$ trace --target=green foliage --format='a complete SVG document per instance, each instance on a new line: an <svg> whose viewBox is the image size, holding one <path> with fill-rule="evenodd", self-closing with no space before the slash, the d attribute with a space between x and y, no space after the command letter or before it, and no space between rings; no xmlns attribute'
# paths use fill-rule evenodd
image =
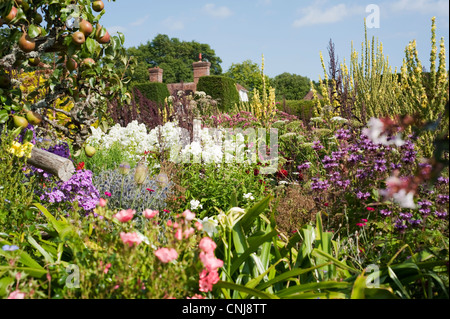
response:
<svg viewBox="0 0 450 319"><path fill-rule="evenodd" d="M261 68L257 63L253 63L251 60L247 60L241 63L233 63L224 75L233 79L238 83L248 89L251 94L255 89L258 90L260 95L262 95L262 91L263 83L261 75ZM266 84L269 84L270 80L268 76L265 76Z"/></svg>
<svg viewBox="0 0 450 319"><path fill-rule="evenodd" d="M146 83L149 79L148 69L157 66L164 70L163 83L193 82L193 74L192 63L198 61L199 53L201 53L203 59L211 63L211 75L218 75L222 73L220 64L223 60L216 56L215 51L207 44L202 44L195 41L188 42L186 41L181 41L177 38L169 38L169 35L158 34L153 40L141 45L137 47L132 47L127 50L129 56L135 57L137 62L136 72L132 77L132 83Z"/></svg>
<svg viewBox="0 0 450 319"><path fill-rule="evenodd" d="M77 129L72 130L56 121L48 121L52 128L73 141L75 147L81 148L89 133L87 128L106 114L107 101L116 97L123 101L127 99L127 89L124 84L127 80L124 71L132 71L132 60L127 56L123 45L125 40L122 33L111 37L109 43L100 43L96 38L96 33L100 27L100 19L106 11L96 14L93 10L91 0L77 0L75 7L72 1L62 1L46 0L44 1L24 1L16 4L18 12L16 18L7 24L10 30L0 35L0 63L1 77L5 77L12 83L1 87L0 114L0 124L5 120L5 112L9 114L13 111L24 114L29 109L45 115L49 110L68 116ZM30 67L29 58L43 57L43 62L50 52L58 56L51 73L46 76L46 81L25 97L22 90L20 81L12 82L10 80L20 74L22 69ZM77 44L72 40L72 34L78 31L78 26L75 22L72 27L66 26L71 20L81 18L93 24L93 32L85 38L85 43ZM29 42L36 42L34 48L29 53L20 48L19 41L24 30L30 38ZM66 103L74 103L70 113L55 106L55 102L62 97L67 97ZM16 2L9 0L0 2L0 15L4 17ZM65 62L72 58L78 63L77 68L68 72ZM93 59L94 64L84 63L85 58ZM36 12L43 12L43 17L36 18ZM99 35L103 35L107 30L103 27Z"/></svg>
<svg viewBox="0 0 450 319"><path fill-rule="evenodd" d="M150 83L143 83L135 84L133 87L133 91L137 90L141 92L148 100L155 102L160 106L164 106L165 100L166 98L170 96L170 93L168 89L166 84L162 83L154 82Z"/></svg>
<svg viewBox="0 0 450 319"><path fill-rule="evenodd" d="M280 98L284 97L287 100L302 100L309 91L310 89L310 79L306 77L300 75L292 74L285 72L273 78L271 81L272 86L276 89L276 95Z"/></svg>
<svg viewBox="0 0 450 319"><path fill-rule="evenodd" d="M315 103L314 101L304 100L284 100L276 103L279 110L283 110L288 113L296 116L302 119L308 120L310 118L314 116L314 111Z"/></svg>
<svg viewBox="0 0 450 319"><path fill-rule="evenodd" d="M29 179L26 174L22 169L26 163L26 158L27 154L23 154L19 157L11 152L13 148L12 144L18 142L14 141L17 136L17 132L11 131L7 132L5 126L0 137L0 178L1 182L0 187L0 224L2 231L8 231L11 229L20 229L26 221L33 220L34 214L30 208L31 203L33 200L33 192L35 185L33 184L34 178Z"/></svg>
<svg viewBox="0 0 450 319"><path fill-rule="evenodd" d="M218 102L219 109L225 112L232 109L234 106L240 102L239 95L237 90L235 81L230 78L222 76L206 76L204 77L200 77L197 87L197 91L202 91L209 95Z"/></svg>

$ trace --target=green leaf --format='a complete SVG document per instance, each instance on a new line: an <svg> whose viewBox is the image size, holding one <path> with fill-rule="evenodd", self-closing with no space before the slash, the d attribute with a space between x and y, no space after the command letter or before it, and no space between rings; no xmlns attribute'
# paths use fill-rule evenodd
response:
<svg viewBox="0 0 450 319"><path fill-rule="evenodd" d="M243 292L253 296L258 297L262 299L280 299L275 295L254 289L250 288L230 282L220 281L214 285L214 288L217 289L219 288L230 289Z"/></svg>
<svg viewBox="0 0 450 319"><path fill-rule="evenodd" d="M54 261L50 254L42 248L30 234L27 239L29 243L34 247L43 255L46 262L52 264L54 263Z"/></svg>
<svg viewBox="0 0 450 319"><path fill-rule="evenodd" d="M251 226L253 222L258 216L264 212L264 211L268 206L273 197L272 195L268 195L268 196L250 208L242 218L240 222L245 232L248 231Z"/></svg>
<svg viewBox="0 0 450 319"><path fill-rule="evenodd" d="M39 36L40 34L40 30L37 26L32 24L32 25L29 26L28 31L28 36L31 38L35 38Z"/></svg>
<svg viewBox="0 0 450 319"><path fill-rule="evenodd" d="M366 278L367 277L363 274L362 274L358 276L354 283L351 295L351 299L365 299Z"/></svg>
<svg viewBox="0 0 450 319"><path fill-rule="evenodd" d="M14 281L15 280L11 277L5 277L0 279L0 297L2 297L6 296L7 292L7 290L8 286L12 284Z"/></svg>
<svg viewBox="0 0 450 319"><path fill-rule="evenodd" d="M331 289L348 289L352 287L352 284L347 282L325 281L326 282L311 283L296 285L282 290L277 293L277 296L281 298L291 298L295 295L301 293L312 291Z"/></svg>
<svg viewBox="0 0 450 319"><path fill-rule="evenodd" d="M345 269L354 273L361 273L358 270L347 265L342 262L341 262L332 256L322 251L314 248L311 254L317 257L321 256L326 258L328 260L332 261L334 265L343 269Z"/></svg>
<svg viewBox="0 0 450 319"><path fill-rule="evenodd" d="M6 110L0 110L0 124L3 124L7 122L9 118L8 113Z"/></svg>
<svg viewBox="0 0 450 319"><path fill-rule="evenodd" d="M245 261L250 255L252 253L258 250L259 247L264 243L271 240L274 236L276 236L278 232L276 230L272 230L272 231L264 235L259 237L254 241L252 243L245 251L240 254L238 258L233 261L230 269L231 275L238 269L240 265L242 265Z"/></svg>
<svg viewBox="0 0 450 319"><path fill-rule="evenodd" d="M267 282L263 283L256 287L256 289L264 290L266 288L275 284L276 283L287 280L294 277L307 273L311 271L325 266L331 263L324 263L326 264L321 264L317 266L312 267L305 269L298 268L283 273L279 275L273 279Z"/></svg>
<svg viewBox="0 0 450 319"><path fill-rule="evenodd" d="M87 38L85 44L86 42L86 46L90 54L95 54L97 49L98 44L95 40L91 38Z"/></svg>
<svg viewBox="0 0 450 319"><path fill-rule="evenodd" d="M406 290L399 280L394 271L388 265L388 270L390 278L392 279L401 291L404 296L409 299L410 299L410 297Z"/></svg>

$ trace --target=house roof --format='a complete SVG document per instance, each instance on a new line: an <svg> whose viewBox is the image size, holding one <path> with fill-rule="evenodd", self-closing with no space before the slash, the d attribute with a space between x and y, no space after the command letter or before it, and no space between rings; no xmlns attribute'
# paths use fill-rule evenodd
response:
<svg viewBox="0 0 450 319"><path fill-rule="evenodd" d="M249 90L248 90L244 87L241 85L237 83L236 84L237 90L240 91L249 92Z"/></svg>

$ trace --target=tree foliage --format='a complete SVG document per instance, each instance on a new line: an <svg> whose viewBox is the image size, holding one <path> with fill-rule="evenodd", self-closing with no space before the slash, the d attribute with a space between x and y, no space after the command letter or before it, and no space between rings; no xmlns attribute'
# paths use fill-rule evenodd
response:
<svg viewBox="0 0 450 319"><path fill-rule="evenodd" d="M233 79L238 83L243 86L251 92L256 89L262 93L263 82L261 75L261 69L259 65L255 63L250 60L246 60L241 63L233 63L224 75ZM266 84L270 84L270 80L268 76L265 76L266 80Z"/></svg>
<svg viewBox="0 0 450 319"><path fill-rule="evenodd" d="M300 75L292 74L286 72L279 75L272 79L272 84L276 90L277 97L280 98L284 97L288 100L302 100L309 91L311 86L311 80L308 78Z"/></svg>
<svg viewBox="0 0 450 319"><path fill-rule="evenodd" d="M126 80L124 72L132 66L132 60L127 57L122 34L110 38L106 28L100 27L100 20L106 10L94 11L91 0L8 0L0 2L0 97L0 126L5 125L10 129L13 125L13 114L24 116L27 112L32 111L42 115L44 123L70 139L76 148L81 147L85 140L89 135L89 127L106 112L106 102L115 97L125 100L129 97L125 86ZM24 95L20 78L22 70L32 68L45 75L45 79L34 91ZM92 31L86 33L77 44L72 36L80 30L83 19L92 25ZM70 119L63 125L47 117L48 111L55 113L62 113ZM70 110L56 107L56 101L64 98L66 106L70 101L73 105ZM20 39L25 37L28 47L24 47ZM55 57L54 63L49 63L49 55ZM66 64L70 59L73 63L73 68Z"/></svg>
<svg viewBox="0 0 450 319"><path fill-rule="evenodd" d="M148 41L146 44L142 44L137 47L132 47L127 50L128 54L136 58L137 64L135 74L133 75L132 82L141 83L147 82L149 78L148 68L159 66L164 70L163 79L164 84L165 83L193 82L193 72L192 63L199 60L199 54L202 53L202 59L211 63L210 75L219 75L223 72L220 64L223 61L216 55L214 50L207 44L202 44L195 41L182 41L177 38L171 38L167 35L162 34L158 34L152 41Z"/></svg>

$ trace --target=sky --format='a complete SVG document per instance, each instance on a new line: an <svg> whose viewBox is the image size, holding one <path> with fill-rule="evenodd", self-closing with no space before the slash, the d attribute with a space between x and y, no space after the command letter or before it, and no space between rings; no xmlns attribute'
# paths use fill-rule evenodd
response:
<svg viewBox="0 0 450 319"><path fill-rule="evenodd" d="M209 45L222 60L221 67L225 73L232 64L249 60L260 65L264 54L264 73L270 77L274 77L285 72L305 76L316 81L324 74L320 59L320 51L328 65L328 47L330 39L333 41L339 62L349 62L352 41L357 52L361 53L361 45L364 40L364 18L368 23L368 37L378 39L383 45L383 51L393 69L401 67L405 49L410 41L416 40L420 60L427 70L430 66L429 58L431 49L431 18L436 17L438 46L441 37L444 37L447 54L449 46L449 0L353 0L176 0L118 0L111 2L104 0L106 13L99 22L113 35L121 31L125 36L125 47L134 47L151 42L157 34L163 34L186 42L194 41ZM448 70L449 60L447 55L446 61Z"/></svg>

